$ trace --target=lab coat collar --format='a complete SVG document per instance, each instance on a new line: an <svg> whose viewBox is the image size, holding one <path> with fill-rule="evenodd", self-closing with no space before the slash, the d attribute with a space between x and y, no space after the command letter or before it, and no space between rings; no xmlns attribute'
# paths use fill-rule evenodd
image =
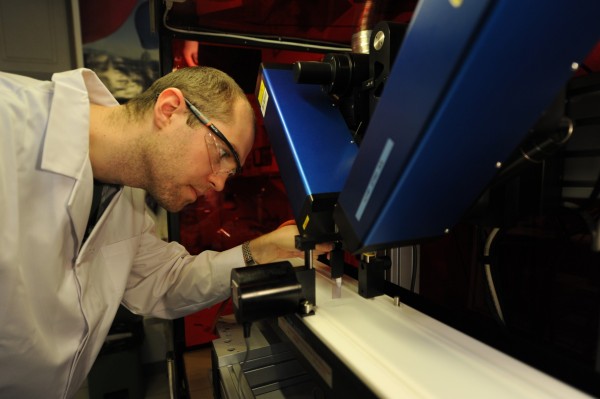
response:
<svg viewBox="0 0 600 399"><path fill-rule="evenodd" d="M57 73L52 76L55 87L48 123L40 168L77 179L80 175L82 166L88 157L89 151L89 103L111 106L119 104L102 83L95 73L88 69L83 68L65 72ZM81 134L81 132L88 132L88 134Z"/></svg>
<svg viewBox="0 0 600 399"><path fill-rule="evenodd" d="M95 73L88 69L79 69L55 74L52 79L55 85L41 161L41 169L61 174L74 179L75 183L67 204L67 209L72 222L77 242L74 250L76 255L82 241L91 205L93 177L89 154L89 104L93 103L101 105L112 106L119 104L102 83Z"/></svg>

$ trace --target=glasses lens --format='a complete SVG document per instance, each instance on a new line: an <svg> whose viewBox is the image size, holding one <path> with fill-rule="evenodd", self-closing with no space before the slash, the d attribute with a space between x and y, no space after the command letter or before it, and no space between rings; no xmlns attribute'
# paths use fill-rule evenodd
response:
<svg viewBox="0 0 600 399"><path fill-rule="evenodd" d="M234 175L236 171L236 164L232 155L223 146L219 144L216 137L209 132L207 132L205 136L210 162L213 173L218 174Z"/></svg>

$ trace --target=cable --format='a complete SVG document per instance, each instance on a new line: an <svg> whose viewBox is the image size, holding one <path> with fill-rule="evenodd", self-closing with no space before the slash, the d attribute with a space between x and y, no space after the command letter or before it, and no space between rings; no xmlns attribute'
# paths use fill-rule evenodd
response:
<svg viewBox="0 0 600 399"><path fill-rule="evenodd" d="M486 277L491 296L499 318L504 325L505 323L503 314L497 294L494 283L493 278L491 271L491 265L489 259L490 249L493 241L500 229L498 228L493 228L488 237L485 244L484 251L484 265Z"/></svg>
<svg viewBox="0 0 600 399"><path fill-rule="evenodd" d="M248 322L244 322L242 325L243 329L243 333L245 341L246 347L246 351L243 360L239 364L240 368L238 376L238 384L237 389L239 398L243 398L241 386L243 373L243 366L248 360L250 349L250 344L249 340L251 332L251 328L252 324Z"/></svg>
<svg viewBox="0 0 600 399"><path fill-rule="evenodd" d="M248 359L250 349L249 346L249 338L245 338L246 346L246 353L242 362L240 362L240 368L238 376L238 394L239 398L244 398L244 396L242 393L242 388L241 388L243 373L243 365Z"/></svg>
<svg viewBox="0 0 600 399"><path fill-rule="evenodd" d="M578 63L579 67L580 68L586 72L586 73L590 74L595 72L590 67L583 63Z"/></svg>
<svg viewBox="0 0 600 399"><path fill-rule="evenodd" d="M350 52L352 51L351 47L344 46L326 45L289 41L289 39L285 40L281 37L277 37L276 39L271 39L264 37L251 36L238 34L214 32L208 31L199 31L188 29L182 29L171 26L167 23L167 19L168 13L172 6L172 1L167 1L164 14L163 15L163 26L173 32L187 34L217 38L222 38L242 40L254 44L271 44L302 48L306 50L332 51L339 52Z"/></svg>

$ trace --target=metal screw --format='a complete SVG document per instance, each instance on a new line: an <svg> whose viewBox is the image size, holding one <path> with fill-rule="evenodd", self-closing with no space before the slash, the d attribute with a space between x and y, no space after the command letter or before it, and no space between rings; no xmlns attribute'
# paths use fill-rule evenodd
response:
<svg viewBox="0 0 600 399"><path fill-rule="evenodd" d="M385 41L385 33L382 31L378 31L374 37L373 46L375 50L379 50L382 48Z"/></svg>
<svg viewBox="0 0 600 399"><path fill-rule="evenodd" d="M310 314L313 310L314 307L309 301L305 300L301 305L301 311L306 315Z"/></svg>

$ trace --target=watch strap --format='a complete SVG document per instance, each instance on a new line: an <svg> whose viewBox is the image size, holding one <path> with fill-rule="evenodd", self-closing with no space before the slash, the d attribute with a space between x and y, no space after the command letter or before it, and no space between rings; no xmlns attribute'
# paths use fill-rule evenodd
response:
<svg viewBox="0 0 600 399"><path fill-rule="evenodd" d="M252 255L249 244L249 241L247 241L242 244L242 250L244 261L246 266L249 266L256 265L256 263Z"/></svg>

